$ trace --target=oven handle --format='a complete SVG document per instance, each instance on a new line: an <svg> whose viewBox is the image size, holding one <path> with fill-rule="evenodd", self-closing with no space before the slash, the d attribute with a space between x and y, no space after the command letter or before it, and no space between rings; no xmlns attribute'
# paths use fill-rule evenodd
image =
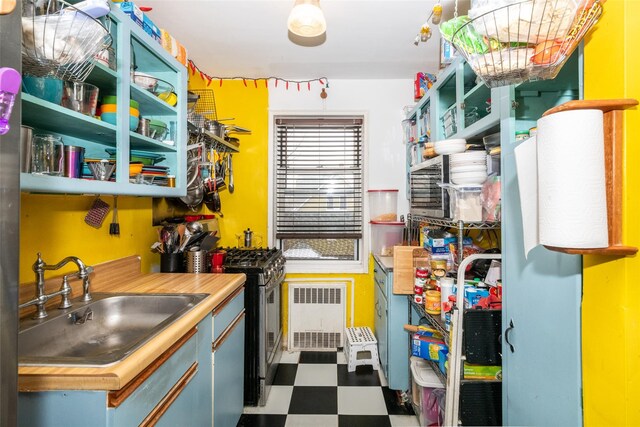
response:
<svg viewBox="0 0 640 427"><path fill-rule="evenodd" d="M284 270L279 276L271 280L267 286L266 284L265 291L267 292L271 291L274 288L280 285L284 280L285 275Z"/></svg>

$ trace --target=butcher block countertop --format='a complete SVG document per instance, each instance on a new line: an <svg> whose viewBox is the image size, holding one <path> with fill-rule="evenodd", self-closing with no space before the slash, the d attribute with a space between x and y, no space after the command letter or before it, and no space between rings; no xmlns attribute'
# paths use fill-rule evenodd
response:
<svg viewBox="0 0 640 427"><path fill-rule="evenodd" d="M69 390L120 390L203 319L211 314L214 308L242 287L246 279L245 274L213 274L161 273L143 274L139 273L139 257L129 257L118 261L95 266L95 271L92 275L92 292L123 293L205 293L210 295L146 344L120 362L102 367L18 366L18 381L19 391ZM21 300L32 295L32 285L21 285ZM71 284L74 297L82 293L78 282ZM32 314L33 307L22 310L21 315ZM60 282L56 281L47 287L59 286Z"/></svg>

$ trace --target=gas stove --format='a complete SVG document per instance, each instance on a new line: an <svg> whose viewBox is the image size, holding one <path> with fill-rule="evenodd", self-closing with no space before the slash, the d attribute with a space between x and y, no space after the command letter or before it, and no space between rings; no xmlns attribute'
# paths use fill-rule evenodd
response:
<svg viewBox="0 0 640 427"><path fill-rule="evenodd" d="M248 276L260 276L260 285L265 285L273 278L280 279L284 274L284 268L285 260L281 250L274 248L227 248L224 264L224 271L228 273L244 273ZM248 279L248 284L252 281Z"/></svg>
<svg viewBox="0 0 640 427"><path fill-rule="evenodd" d="M244 404L248 406L265 405L268 394L275 377L282 350L280 345L282 337L280 297L281 288L284 278L284 268L285 260L281 250L274 248L225 248L224 273L244 273L246 277L244 298L245 304L245 361Z"/></svg>
<svg viewBox="0 0 640 427"><path fill-rule="evenodd" d="M270 267L278 263L279 259L283 261L282 252L275 248L227 248L226 250L225 264L224 262L225 269L232 268L241 268L262 269Z"/></svg>

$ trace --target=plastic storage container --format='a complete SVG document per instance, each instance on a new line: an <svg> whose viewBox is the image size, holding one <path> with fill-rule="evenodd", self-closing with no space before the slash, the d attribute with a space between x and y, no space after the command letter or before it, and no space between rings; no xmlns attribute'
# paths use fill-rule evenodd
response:
<svg viewBox="0 0 640 427"><path fill-rule="evenodd" d="M442 425L445 392L443 383L426 361L413 355L410 359L411 370L412 396L412 405L419 418L421 426Z"/></svg>
<svg viewBox="0 0 640 427"><path fill-rule="evenodd" d="M452 220L456 221L473 222L481 222L483 219L483 209L481 197L482 186L460 186L456 187L450 186L447 188L450 198L450 213Z"/></svg>
<svg viewBox="0 0 640 427"><path fill-rule="evenodd" d="M393 247L402 243L402 235L405 224L401 222L383 222L371 221L371 250L373 254L384 256L393 256Z"/></svg>
<svg viewBox="0 0 640 427"><path fill-rule="evenodd" d="M391 189L389 190L368 190L369 200L370 220L373 222L393 222L397 221L397 209L398 189Z"/></svg>

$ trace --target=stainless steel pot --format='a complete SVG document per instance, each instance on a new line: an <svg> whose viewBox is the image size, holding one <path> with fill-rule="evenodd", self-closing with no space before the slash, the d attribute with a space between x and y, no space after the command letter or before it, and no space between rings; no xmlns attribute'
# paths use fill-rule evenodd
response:
<svg viewBox="0 0 640 427"><path fill-rule="evenodd" d="M211 132L216 136L220 138L224 139L226 131L226 126L218 121L212 120L206 120L205 125L206 129Z"/></svg>

